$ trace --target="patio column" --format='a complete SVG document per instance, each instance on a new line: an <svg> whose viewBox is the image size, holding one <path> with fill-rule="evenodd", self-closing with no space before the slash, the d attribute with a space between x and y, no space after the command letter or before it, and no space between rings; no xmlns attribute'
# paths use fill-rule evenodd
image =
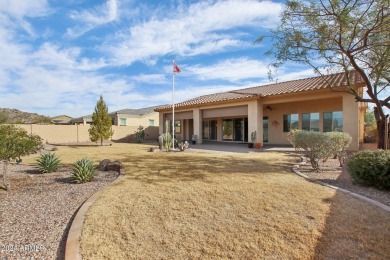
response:
<svg viewBox="0 0 390 260"><path fill-rule="evenodd" d="M217 141L221 141L219 142L223 141L223 131L222 127L223 121L221 117L217 118Z"/></svg>
<svg viewBox="0 0 390 260"><path fill-rule="evenodd" d="M159 112L159 135L163 134L164 132L164 114L163 112Z"/></svg>
<svg viewBox="0 0 390 260"><path fill-rule="evenodd" d="M353 151L358 151L359 149L359 103L355 101L355 99L353 95L348 94L344 94L342 99L343 103L343 132L349 133L352 137L352 141L350 145L348 150Z"/></svg>
<svg viewBox="0 0 390 260"><path fill-rule="evenodd" d="M251 140L251 133L255 131L256 131L256 143L261 143L263 146L263 108L262 103L258 100L253 100L255 101L250 101L248 104L248 142L252 141Z"/></svg>
<svg viewBox="0 0 390 260"><path fill-rule="evenodd" d="M193 111L193 125L194 129L193 134L197 136L197 144L202 144L202 111L198 108L194 108ZM192 138L191 136L190 138Z"/></svg>

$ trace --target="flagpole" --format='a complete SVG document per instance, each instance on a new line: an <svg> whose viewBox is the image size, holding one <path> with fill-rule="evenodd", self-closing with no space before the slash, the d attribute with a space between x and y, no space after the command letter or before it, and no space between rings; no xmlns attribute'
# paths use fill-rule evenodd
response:
<svg viewBox="0 0 390 260"><path fill-rule="evenodd" d="M175 63L175 59L173 59L172 82L172 142L173 150L175 149L174 145L175 137L175 119L174 114L175 110L174 97L174 87L175 73L174 68Z"/></svg>

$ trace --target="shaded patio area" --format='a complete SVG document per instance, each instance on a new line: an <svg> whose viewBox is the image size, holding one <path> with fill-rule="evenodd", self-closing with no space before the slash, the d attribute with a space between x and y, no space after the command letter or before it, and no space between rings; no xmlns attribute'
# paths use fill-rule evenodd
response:
<svg viewBox="0 0 390 260"><path fill-rule="evenodd" d="M252 148L248 148L248 143L242 143L220 142L211 142L203 141L203 144L194 144L196 145L190 144L189 148L193 151L206 150L216 152L223 152L240 153L263 152L295 152L295 149L291 146L274 145L270 145L266 144L262 148L258 149Z"/></svg>

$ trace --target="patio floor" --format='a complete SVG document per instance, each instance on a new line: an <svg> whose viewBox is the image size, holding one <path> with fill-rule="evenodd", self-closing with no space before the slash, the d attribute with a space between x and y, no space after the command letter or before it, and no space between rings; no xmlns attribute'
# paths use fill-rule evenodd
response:
<svg viewBox="0 0 390 260"><path fill-rule="evenodd" d="M291 146L264 145L262 148L258 149L252 148L248 148L248 144L244 143L240 143L214 142L205 142L201 144L190 144L189 148L194 151L201 150L206 150L218 152L228 152L239 153L262 152L267 152L271 151L276 152L295 152L295 149Z"/></svg>

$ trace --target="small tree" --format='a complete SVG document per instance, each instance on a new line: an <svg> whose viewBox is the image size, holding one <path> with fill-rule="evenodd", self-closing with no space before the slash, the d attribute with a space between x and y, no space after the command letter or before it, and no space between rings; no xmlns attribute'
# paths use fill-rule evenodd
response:
<svg viewBox="0 0 390 260"><path fill-rule="evenodd" d="M91 126L89 130L90 140L93 142L100 140L101 144L102 146L103 144L103 140L109 138L113 135L112 124L111 118L108 113L108 109L104 101L102 96L100 96L100 98L94 110L92 117L92 122Z"/></svg>
<svg viewBox="0 0 390 260"><path fill-rule="evenodd" d="M14 160L21 161L21 156L25 156L37 152L42 146L42 139L37 135L29 135L25 129L18 128L13 125L0 125L0 158L3 162L3 184L5 189L7 190L11 187L7 179L7 172L9 161Z"/></svg>

